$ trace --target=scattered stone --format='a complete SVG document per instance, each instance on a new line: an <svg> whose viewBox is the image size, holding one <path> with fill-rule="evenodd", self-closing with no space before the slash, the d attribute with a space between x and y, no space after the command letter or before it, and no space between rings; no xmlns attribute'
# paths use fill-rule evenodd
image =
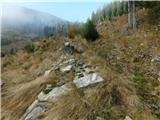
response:
<svg viewBox="0 0 160 120"><path fill-rule="evenodd" d="M3 87L5 83L2 79L0 82L0 86Z"/></svg>
<svg viewBox="0 0 160 120"><path fill-rule="evenodd" d="M74 60L76 59L70 59L67 61L63 62L63 64L65 64L74 65L76 61Z"/></svg>
<svg viewBox="0 0 160 120"><path fill-rule="evenodd" d="M47 84L46 87L46 89L52 89L52 84Z"/></svg>
<svg viewBox="0 0 160 120"><path fill-rule="evenodd" d="M60 84L53 88L54 87L50 84L47 84L45 90L41 91L38 96L38 100L37 98L28 108L25 113L20 120L33 120L37 119L38 116L45 112L49 109L47 105L50 103L53 103L58 101L61 96L65 95L73 89L72 85L69 83L65 84L65 82L61 82ZM90 85L104 81L104 79L96 73L92 73L95 71L90 70L91 66L87 65L84 62L80 61L77 65L75 59L71 59L64 61L64 55L62 59L62 56L61 59L56 63L52 65L50 69L45 71L44 76L46 76L52 71L57 69L57 68L63 72L68 72L72 70L72 68L75 68L76 78L73 82L76 86L78 88L86 87ZM71 49L75 47L71 46L69 42L65 42L65 47L71 47ZM99 117L97 117L96 120L104 120L103 118ZM69 48L65 48L67 49Z"/></svg>
<svg viewBox="0 0 160 120"><path fill-rule="evenodd" d="M97 115L96 120L106 120L104 118L98 116Z"/></svg>
<svg viewBox="0 0 160 120"><path fill-rule="evenodd" d="M130 45L129 48L129 49L133 49Z"/></svg>
<svg viewBox="0 0 160 120"><path fill-rule="evenodd" d="M81 54L85 51L81 48L79 46L77 49L76 47L76 52L80 54Z"/></svg>
<svg viewBox="0 0 160 120"><path fill-rule="evenodd" d="M69 42L65 42L65 46L70 46L70 43Z"/></svg>
<svg viewBox="0 0 160 120"><path fill-rule="evenodd" d="M141 43L140 46L144 46L144 43Z"/></svg>
<svg viewBox="0 0 160 120"><path fill-rule="evenodd" d="M160 71L158 74L158 81L160 81Z"/></svg>
<svg viewBox="0 0 160 120"><path fill-rule="evenodd" d="M151 62L153 62L157 64L160 64L160 57L157 57L151 60Z"/></svg>
<svg viewBox="0 0 160 120"><path fill-rule="evenodd" d="M92 73L94 74L90 74L83 77L79 79L74 80L73 82L76 84L77 88L86 87L86 86L101 82L105 81L104 80L103 78L96 73Z"/></svg>
<svg viewBox="0 0 160 120"><path fill-rule="evenodd" d="M133 120L127 115L124 120Z"/></svg>
<svg viewBox="0 0 160 120"><path fill-rule="evenodd" d="M63 85L62 86L53 88L48 94L44 94L42 91L38 96L39 101L49 101L53 102L57 101L59 97L66 94L71 90L71 86L70 86L67 84Z"/></svg>
<svg viewBox="0 0 160 120"><path fill-rule="evenodd" d="M26 112L20 120L34 120L42 113L47 111L48 110L47 105L50 102L56 102L59 98L61 96L66 94L71 90L71 86L68 84L66 84L60 87L56 87L49 92L48 94L44 94L44 92L42 92L38 95L38 99L34 101L31 105L27 110ZM47 88L51 88L52 87L49 83L49 85L47 85Z"/></svg>
<svg viewBox="0 0 160 120"><path fill-rule="evenodd" d="M71 65L69 65L63 68L61 68L61 71L64 72L70 72L73 66Z"/></svg>
<svg viewBox="0 0 160 120"><path fill-rule="evenodd" d="M45 71L44 76L48 76L49 74L52 70L52 69Z"/></svg>
<svg viewBox="0 0 160 120"><path fill-rule="evenodd" d="M72 45L68 42L66 42L64 48L64 52L68 54L73 54L73 53L75 50L74 46Z"/></svg>

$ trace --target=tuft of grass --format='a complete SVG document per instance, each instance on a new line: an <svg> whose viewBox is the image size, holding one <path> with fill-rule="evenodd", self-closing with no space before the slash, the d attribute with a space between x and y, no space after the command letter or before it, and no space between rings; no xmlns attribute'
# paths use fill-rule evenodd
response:
<svg viewBox="0 0 160 120"><path fill-rule="evenodd" d="M33 53L35 50L35 45L32 43L28 43L24 48L24 50L28 53Z"/></svg>
<svg viewBox="0 0 160 120"><path fill-rule="evenodd" d="M138 70L136 70L135 73L135 78L134 79L136 83L136 86L139 94L140 92L142 94L146 92L146 83L147 85L145 78L144 77L144 73L142 71Z"/></svg>
<svg viewBox="0 0 160 120"><path fill-rule="evenodd" d="M27 70L33 65L31 63L27 63L23 65L22 68L26 70Z"/></svg>
<svg viewBox="0 0 160 120"><path fill-rule="evenodd" d="M2 63L2 67L6 67L10 65L10 66L16 64L16 61L15 56L11 55L7 55L7 57L6 55Z"/></svg>

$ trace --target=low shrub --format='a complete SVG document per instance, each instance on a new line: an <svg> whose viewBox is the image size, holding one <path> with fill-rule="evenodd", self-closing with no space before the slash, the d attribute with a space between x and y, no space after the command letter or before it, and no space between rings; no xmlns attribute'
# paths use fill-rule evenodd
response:
<svg viewBox="0 0 160 120"><path fill-rule="evenodd" d="M35 51L35 47L33 43L29 43L23 48L29 53L33 53Z"/></svg>
<svg viewBox="0 0 160 120"><path fill-rule="evenodd" d="M97 39L99 36L98 32L97 31L95 26L91 20L88 20L81 29L81 35L89 41L93 41Z"/></svg>

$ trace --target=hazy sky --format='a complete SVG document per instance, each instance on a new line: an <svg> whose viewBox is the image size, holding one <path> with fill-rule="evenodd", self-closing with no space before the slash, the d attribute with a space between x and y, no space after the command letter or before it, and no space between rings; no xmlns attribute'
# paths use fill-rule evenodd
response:
<svg viewBox="0 0 160 120"><path fill-rule="evenodd" d="M17 5L22 6L40 11L46 12L61 18L66 20L74 22L76 21L81 22L85 22L87 18L91 16L92 11L95 11L100 8L104 6L104 4L110 3L113 0L5 0L5 2L10 3ZM4 3L4 0L3 1Z"/></svg>

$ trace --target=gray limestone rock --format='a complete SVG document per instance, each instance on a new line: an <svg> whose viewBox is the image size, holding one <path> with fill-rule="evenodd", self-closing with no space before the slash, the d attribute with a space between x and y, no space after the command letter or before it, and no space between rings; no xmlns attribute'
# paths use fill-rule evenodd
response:
<svg viewBox="0 0 160 120"><path fill-rule="evenodd" d="M133 120L129 117L131 116L126 115L126 116L124 120Z"/></svg>
<svg viewBox="0 0 160 120"><path fill-rule="evenodd" d="M103 78L96 73L92 73L94 74L90 74L83 77L75 80L73 81L77 87L78 88L80 88L88 86L96 83L102 82L105 80Z"/></svg>
<svg viewBox="0 0 160 120"><path fill-rule="evenodd" d="M43 107L38 106L34 108L33 109L26 117L25 120L35 120L41 113L45 112L45 109L41 108Z"/></svg>

